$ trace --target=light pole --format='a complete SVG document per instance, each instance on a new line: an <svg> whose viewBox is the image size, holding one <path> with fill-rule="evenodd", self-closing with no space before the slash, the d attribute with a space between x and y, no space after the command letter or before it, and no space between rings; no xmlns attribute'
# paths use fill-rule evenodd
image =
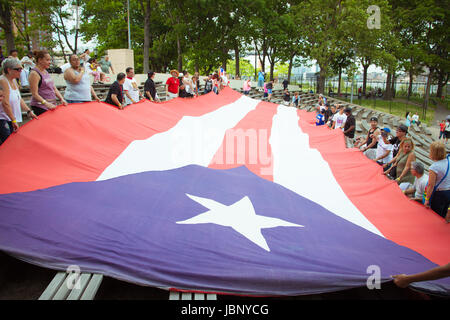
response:
<svg viewBox="0 0 450 320"><path fill-rule="evenodd" d="M128 49L132 50L131 49L131 39L130 22L130 7L129 0L127 0L127 12L128 20L127 18L128 24Z"/></svg>

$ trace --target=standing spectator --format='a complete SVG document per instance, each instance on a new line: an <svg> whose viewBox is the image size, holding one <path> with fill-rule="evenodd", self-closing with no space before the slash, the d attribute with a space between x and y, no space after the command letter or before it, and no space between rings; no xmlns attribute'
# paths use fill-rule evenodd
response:
<svg viewBox="0 0 450 320"><path fill-rule="evenodd" d="M80 65L85 67L89 60L91 59L90 55L90 51L91 50L87 49L80 55Z"/></svg>
<svg viewBox="0 0 450 320"><path fill-rule="evenodd" d="M436 141L430 144L430 159L435 162L429 167L429 177L428 184L426 189L425 206L429 207L442 217L446 219L447 222L450 222L450 215L448 212L450 201L450 178L449 171L450 167L449 158L446 154L445 146L441 141Z"/></svg>
<svg viewBox="0 0 450 320"><path fill-rule="evenodd" d="M415 161L416 157L414 151L414 144L412 140L406 137L400 144L399 151L397 155L393 160L393 164L391 168L386 171L385 174L389 174L389 173L395 166L396 170L396 177L397 175L396 181L399 185L403 183L407 183L412 184L414 183L414 177L411 173L411 163Z"/></svg>
<svg viewBox="0 0 450 320"><path fill-rule="evenodd" d="M283 89L286 90L288 89L289 81L287 79L284 79L283 83L282 81Z"/></svg>
<svg viewBox="0 0 450 320"><path fill-rule="evenodd" d="M52 59L50 55L47 51L35 51L34 53L36 61L36 66L30 72L29 79L30 89L32 96L30 105L36 115L40 115L48 110L52 110L56 108L56 97L65 105L67 104L63 97L56 87L52 78L47 70L50 66Z"/></svg>
<svg viewBox="0 0 450 320"><path fill-rule="evenodd" d="M265 78L264 74L261 69L258 74L258 87L261 88L263 87L265 82Z"/></svg>
<svg viewBox="0 0 450 320"><path fill-rule="evenodd" d="M284 104L284 105L289 106L291 99L289 91L286 89L285 88L283 96Z"/></svg>
<svg viewBox="0 0 450 320"><path fill-rule="evenodd" d="M345 125L347 118L346 114L344 113L344 109L340 104L338 107L338 111L333 118L333 123L334 121L333 128L334 129L343 129Z"/></svg>
<svg viewBox="0 0 450 320"><path fill-rule="evenodd" d="M370 126L371 126L365 139L364 140L361 136L358 140L360 141L355 145L356 148L360 148L363 153L370 159L372 160L376 158L377 151L378 137L381 132L378 126L378 120L375 116L370 119ZM387 128L385 128L389 130L388 133L391 131Z"/></svg>
<svg viewBox="0 0 450 320"><path fill-rule="evenodd" d="M30 71L33 67L34 69L35 64L33 60L33 53L28 51L27 55L26 55L22 58L21 63L24 69L21 73L20 78L20 83L22 87L26 87L29 86L28 75L29 77Z"/></svg>
<svg viewBox="0 0 450 320"><path fill-rule="evenodd" d="M111 70L112 75L113 74L115 73L111 63L109 60L109 56L105 55L99 62L101 69L103 73L107 74L111 73L109 71Z"/></svg>
<svg viewBox="0 0 450 320"><path fill-rule="evenodd" d="M124 108L123 103L124 98L123 91L123 85L127 76L123 73L119 73L117 76L117 80L110 86L105 102L109 104L117 106L118 108L122 110Z"/></svg>
<svg viewBox="0 0 450 320"><path fill-rule="evenodd" d="M325 106L325 123L328 123L329 119L333 116L333 112L332 111L329 103L328 102Z"/></svg>
<svg viewBox="0 0 450 320"><path fill-rule="evenodd" d="M2 62L3 74L0 78L0 88L2 88L2 94L3 98L1 102L0 115L0 143L3 143L12 132L16 132L19 128L19 123L22 122L22 110L27 112L27 116L33 118L37 118L33 111L29 108L21 97L19 87L16 80L20 78L20 73L23 69L20 63L17 59L7 58Z"/></svg>
<svg viewBox="0 0 450 320"><path fill-rule="evenodd" d="M440 125L440 129L439 140L442 138L443 140L445 137L445 131L446 121L444 120L442 120L440 124L438 125Z"/></svg>
<svg viewBox="0 0 450 320"><path fill-rule="evenodd" d="M390 132L390 128L383 128L380 133L376 136L374 135L372 139L377 142L377 146L376 150L375 157L369 159L374 159L378 164L383 165L390 162L392 159L392 151L393 147L390 143L388 139L388 136ZM368 150L372 150L374 149L370 149Z"/></svg>
<svg viewBox="0 0 450 320"><path fill-rule="evenodd" d="M206 77L204 80L205 81L204 94L206 94L212 91L213 89L213 85L212 74L210 74L207 79Z"/></svg>
<svg viewBox="0 0 450 320"><path fill-rule="evenodd" d="M126 77L125 81L123 85L123 90L125 94L125 105L128 105L133 104L139 101L141 97L143 97L141 92L138 87L138 85L134 77L134 70L132 67L128 67L127 69L126 67Z"/></svg>
<svg viewBox="0 0 450 320"><path fill-rule="evenodd" d="M243 88L243 93L246 95L248 95L251 89L251 81L252 80L248 79L244 81Z"/></svg>
<svg viewBox="0 0 450 320"><path fill-rule="evenodd" d="M79 103L88 102L92 100L91 95L98 103L100 100L91 85L91 80L90 75L86 72L85 68L80 65L80 59L76 54L71 55L69 60L71 67L67 69L64 73L64 78L66 81L66 88L64 98L68 103Z"/></svg>
<svg viewBox="0 0 450 320"><path fill-rule="evenodd" d="M176 70L171 70L170 73L172 75L166 82L166 101L176 98L179 94L179 90L180 82L178 78L179 74L180 73Z"/></svg>
<svg viewBox="0 0 450 320"><path fill-rule="evenodd" d="M266 98L268 97L268 94L267 83L264 83L263 90L264 90L264 94L263 97Z"/></svg>
<svg viewBox="0 0 450 320"><path fill-rule="evenodd" d="M151 101L156 101L160 102L159 98L157 95L157 93L155 85L154 80L156 73L152 71L149 71L148 74L148 78L145 83L144 86L144 88L145 98Z"/></svg>
<svg viewBox="0 0 450 320"><path fill-rule="evenodd" d="M424 195L426 187L428 183L428 175L424 174L424 167L422 163L415 161L411 163L411 172L415 179L414 185L410 187L403 191L405 195L413 195L412 199L421 203L425 202L424 201Z"/></svg>
<svg viewBox="0 0 450 320"><path fill-rule="evenodd" d="M183 83L185 88L184 89L188 95L193 95L193 85L191 79L189 78L189 74L187 70L184 70L182 74L182 79L180 84Z"/></svg>
<svg viewBox="0 0 450 320"><path fill-rule="evenodd" d="M347 148L352 148L354 145L354 137L356 125L356 120L352 114L352 110L350 107L346 107L348 108L345 108L344 112L347 118L346 119L344 127L344 134Z"/></svg>

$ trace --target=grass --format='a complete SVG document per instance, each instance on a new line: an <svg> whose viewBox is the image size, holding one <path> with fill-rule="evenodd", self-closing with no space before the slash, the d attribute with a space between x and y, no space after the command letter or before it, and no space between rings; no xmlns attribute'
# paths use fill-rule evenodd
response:
<svg viewBox="0 0 450 320"><path fill-rule="evenodd" d="M430 104L426 112L426 116L424 119L422 107L415 101L410 101L409 103L401 101L389 101L378 99L375 100L371 99L363 99L359 100L357 97L353 99L353 103L364 107L398 116L404 119L407 111L411 112L411 117L417 110L421 122L425 122L429 126L433 124L434 115L436 106ZM350 102L350 98L342 97L338 99L346 102Z"/></svg>

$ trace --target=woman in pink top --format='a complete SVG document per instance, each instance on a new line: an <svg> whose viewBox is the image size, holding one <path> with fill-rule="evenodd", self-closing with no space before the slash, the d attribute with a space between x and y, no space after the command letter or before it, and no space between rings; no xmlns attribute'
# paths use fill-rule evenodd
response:
<svg viewBox="0 0 450 320"><path fill-rule="evenodd" d="M44 51L35 51L34 53L36 61L36 68L31 69L29 77L30 89L32 96L30 105L36 115L40 115L48 110L52 110L56 108L56 96L65 106L67 103L54 84L54 82L47 70L50 66L52 59L48 52L43 50Z"/></svg>
<svg viewBox="0 0 450 320"><path fill-rule="evenodd" d="M251 81L250 79L246 79L248 80L244 81L243 87L243 91L245 95L248 95L251 89Z"/></svg>

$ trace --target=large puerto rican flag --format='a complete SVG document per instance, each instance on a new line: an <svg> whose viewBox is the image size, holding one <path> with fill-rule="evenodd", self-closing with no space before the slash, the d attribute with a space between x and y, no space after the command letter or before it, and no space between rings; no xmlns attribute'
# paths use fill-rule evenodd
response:
<svg viewBox="0 0 450 320"><path fill-rule="evenodd" d="M343 132L314 126L314 115L296 109L251 99L226 87L219 95L210 94L194 99L176 99L160 104L143 101L122 110L97 102L70 105L45 114L27 124L0 146L0 249L28 262L57 270L76 265L84 272L99 273L129 282L161 288L252 295L290 295L313 294L364 286L378 277L381 283L391 281L391 275L418 273L450 261L450 225L433 212L404 197L396 184L383 176L381 168L357 150L345 149ZM415 288L441 293L450 293L450 278L414 284Z"/></svg>

